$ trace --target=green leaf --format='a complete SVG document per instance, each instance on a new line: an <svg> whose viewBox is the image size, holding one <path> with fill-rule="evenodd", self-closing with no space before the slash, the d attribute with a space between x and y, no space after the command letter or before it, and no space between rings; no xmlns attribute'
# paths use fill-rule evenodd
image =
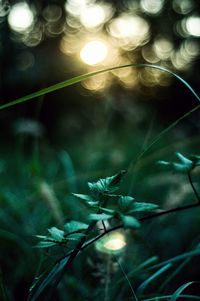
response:
<svg viewBox="0 0 200 301"><path fill-rule="evenodd" d="M161 165L168 166L172 165L172 163L167 161L162 160L158 160L160 161L157 161L157 164Z"/></svg>
<svg viewBox="0 0 200 301"><path fill-rule="evenodd" d="M126 171L122 170L121 172L113 176L100 179L96 182L88 182L89 189L94 193L97 194L101 193L102 194L109 194L114 192L118 189L120 184L123 177L126 173Z"/></svg>
<svg viewBox="0 0 200 301"><path fill-rule="evenodd" d="M88 228L88 224L76 221L71 221L67 223L64 226L65 233L68 234L74 232L83 231L81 230L86 230Z"/></svg>
<svg viewBox="0 0 200 301"><path fill-rule="evenodd" d="M85 201L86 201L86 203L90 206L96 206L98 205L98 201L95 201L94 198L89 195L81 194L72 193L72 195L76 197Z"/></svg>
<svg viewBox="0 0 200 301"><path fill-rule="evenodd" d="M39 235L35 235L35 237L38 237L36 238L47 240L49 238L47 236Z"/></svg>
<svg viewBox="0 0 200 301"><path fill-rule="evenodd" d="M139 202L134 202L132 205L130 211L129 209L129 213L138 212L145 212L154 210L158 208L159 206L155 204L151 203Z"/></svg>
<svg viewBox="0 0 200 301"><path fill-rule="evenodd" d="M34 247L39 248L48 248L56 245L56 242L46 241L42 241L40 242Z"/></svg>
<svg viewBox="0 0 200 301"><path fill-rule="evenodd" d="M140 227L140 225L139 221L135 218L131 216L123 215L121 215L121 219L124 226L124 228L129 228L136 229Z"/></svg>
<svg viewBox="0 0 200 301"><path fill-rule="evenodd" d="M64 231L61 230L55 227L51 227L53 228L48 229L48 231L53 239L60 242L64 237Z"/></svg>
<svg viewBox="0 0 200 301"><path fill-rule="evenodd" d="M157 162L159 164L171 167L174 171L183 172L187 172L191 170L195 167L194 162L191 160L182 155L181 153L177 152L176 155L178 158L180 162L180 163L175 162L171 162L163 161L162 160Z"/></svg>
<svg viewBox="0 0 200 301"><path fill-rule="evenodd" d="M134 198L130 196L120 196L119 199L118 204L119 202L119 210L122 212L126 212L131 208L134 203Z"/></svg>
<svg viewBox="0 0 200 301"><path fill-rule="evenodd" d="M91 214L89 215L89 219L93 221L94 220L98 221L99 220L104 220L111 219L113 216L114 215L103 213L99 214Z"/></svg>
<svg viewBox="0 0 200 301"><path fill-rule="evenodd" d="M115 214L115 210L107 208L101 207L98 208L104 213L107 213L113 215Z"/></svg>
<svg viewBox="0 0 200 301"><path fill-rule="evenodd" d="M191 165L192 161L187 158L180 153L178 152L176 152L176 155L183 165L190 167L191 167Z"/></svg>
<svg viewBox="0 0 200 301"><path fill-rule="evenodd" d="M85 236L85 234L83 233L72 233L74 234L70 234L65 238L68 240L78 240Z"/></svg>

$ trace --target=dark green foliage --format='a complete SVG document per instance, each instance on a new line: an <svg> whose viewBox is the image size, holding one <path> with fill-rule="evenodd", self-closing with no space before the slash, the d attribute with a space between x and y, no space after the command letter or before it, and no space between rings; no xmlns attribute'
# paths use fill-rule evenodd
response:
<svg viewBox="0 0 200 301"><path fill-rule="evenodd" d="M54 246L58 244L59 245L67 244L68 241L72 240L78 240L84 236L84 235L85 234L80 232L88 228L88 224L76 221L69 221L71 222L65 224L64 227L64 231L59 229L55 227L48 229L48 231L50 234L50 236L44 236L36 235L36 237L42 240L42 241L38 243L37 247L40 248L46 248Z"/></svg>
<svg viewBox="0 0 200 301"><path fill-rule="evenodd" d="M180 163L175 162L159 161L158 160L158 164L165 166L169 166L170 167L174 170L178 172L188 172L192 171L195 167L200 166L200 160L199 156L195 155L191 156L188 158L187 158L180 153L177 152L176 155L180 162Z"/></svg>
<svg viewBox="0 0 200 301"><path fill-rule="evenodd" d="M123 224L125 229L129 228L136 229L140 227L140 222L136 218L130 215L136 212L140 212L151 211L158 208L158 206L152 203L136 202L134 198L130 196L114 195L113 196L113 192L116 192L119 188L119 186L123 178L127 171L122 171L113 176L104 178L92 183L88 183L91 193L91 195L79 194L72 193L74 197L84 200L84 203L91 208L96 210L96 213L89 213L88 221L101 221L113 219L121 220ZM45 248L55 246L56 244L61 245L66 244L70 240L76 240L81 239L84 235L82 231L88 229L88 224L76 221L71 221L64 225L64 230L61 230L55 227L48 229L50 236L43 236L37 235L38 238L42 240L36 247ZM102 206L105 202L104 200L107 196L114 197L116 203L114 205L114 209L107 208Z"/></svg>
<svg viewBox="0 0 200 301"><path fill-rule="evenodd" d="M107 194L111 194L117 191L123 177L126 173L125 169L124 171L123 169L121 172L117 174L110 177L107 177L103 179L100 179L96 182L90 183L92 182L88 182L88 185L91 192L95 195Z"/></svg>
<svg viewBox="0 0 200 301"><path fill-rule="evenodd" d="M132 139L132 125L116 134L116 140L113 145L109 135L102 136L100 131L92 137L99 139L96 146L93 138L87 139L90 143L83 145L88 147L86 152L80 141L71 151L74 160L66 157L60 162L66 170L64 177L56 160L44 160L45 164L42 171L42 164L36 156L28 163L21 157L14 158L9 170L6 160L1 165L1 201L6 210L0 210L2 225L0 232L8 258L4 274L11 279L11 285L8 280L5 287L21 287L17 282L27 279L26 288L37 274L30 290L29 301L47 300L52 295L54 300L119 300L129 300L130 296L140 301L149 300L178 300L182 298L198 300L198 296L189 291L198 275L193 274L197 264L193 260L198 260L200 252L197 244L199 215L197 205L192 203L192 188L197 200L199 197L191 178L194 171L195 185L199 184L195 177L196 167L200 166L200 157L196 155L187 156L177 153L178 162L158 161L165 168L160 174L154 162L171 152L173 147L166 149L166 142L171 140L166 134L175 127L178 123L197 109L196 107L170 125L159 134L153 131L155 138L140 151L144 133L134 133L137 141L134 145L128 143L121 162L114 163L109 159L116 149L119 151L126 131L126 142ZM85 194L71 193L71 191L77 192L77 186L83 191L82 185L87 177L101 176L108 166L112 166L108 174L127 166L133 157L138 164L135 182L133 180L133 165L129 169L130 185L126 184L118 195L121 182L126 174L124 170L112 176L88 183L90 192ZM126 249L115 257L110 254L101 254L95 244L103 238L108 238L120 228L126 237ZM0 109L31 99L84 80L101 72L80 76L34 93L1 106ZM177 207L173 203L179 192L175 191L176 186L187 187L184 176L176 174L177 178L173 178L171 183L165 167L180 172L187 173L191 186L187 195L178 197ZM199 102L199 97L187 82L175 74L162 67L150 66L144 64L137 67L147 67L170 73L186 85ZM46 235L35 235L40 241L36 246L42 250L31 249L33 233L46 233ZM192 153L199 149L198 143L183 147L183 153ZM181 218L168 213L182 211L196 206L195 214L187 211ZM142 202L141 199L154 200L162 206L173 210L157 210L159 205L149 202ZM159 155L150 150L158 142L163 153ZM16 275L7 276L10 266ZM72 163L75 159L78 171L74 172ZM116 261L123 271L123 278L116 266ZM174 209L167 203L168 197L174 205ZM153 223L142 223L155 218ZM168 218L162 219L162 214L168 214ZM101 145L101 157L97 154ZM161 141L164 134L167 141ZM188 207L181 202L190 203ZM93 153L98 156L91 159ZM13 300L14 293L9 294ZM105 294L108 289L109 297ZM58 285L58 291L54 292Z"/></svg>

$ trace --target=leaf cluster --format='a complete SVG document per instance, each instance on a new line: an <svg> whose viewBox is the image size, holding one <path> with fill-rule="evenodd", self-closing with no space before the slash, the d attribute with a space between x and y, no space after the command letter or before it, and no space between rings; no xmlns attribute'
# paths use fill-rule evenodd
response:
<svg viewBox="0 0 200 301"><path fill-rule="evenodd" d="M192 155L187 158L181 154L182 153L176 152L176 157L177 157L179 161L177 162L173 162L165 161L161 160L157 162L159 164L163 166L167 166L171 168L172 168L173 171L180 172L191 172L195 167L200 166L200 156L196 155Z"/></svg>
<svg viewBox="0 0 200 301"><path fill-rule="evenodd" d="M51 247L57 245L65 245L70 241L76 241L83 237L85 235L83 231L88 228L88 224L77 221L70 221L64 225L64 230L61 230L56 227L52 227L48 230L49 234L45 236L44 236L39 235L35 236L42 240L37 244L37 246L35 247L42 248L46 248Z"/></svg>
<svg viewBox="0 0 200 301"><path fill-rule="evenodd" d="M73 196L82 200L89 209L88 218L88 223L94 223L98 221L111 220L120 221L125 229L127 228L138 229L140 226L140 222L134 215L139 212L146 212L154 210L158 208L156 204L144 202L137 202L132 196L122 195L116 193L120 186L122 180L127 171L123 170L112 176L100 179L95 182L88 182L90 194L79 194L73 193ZM46 248L58 245L67 245L68 241L80 240L85 234L84 232L90 225L79 221L70 221L64 225L64 229L62 230L55 227L48 229L48 235L44 236L38 235L36 236L41 240L36 247L42 248ZM112 208L108 206L114 199L114 208L112 205Z"/></svg>
<svg viewBox="0 0 200 301"><path fill-rule="evenodd" d="M157 204L142 202L137 202L132 196L117 194L116 193L124 176L127 172L123 170L121 172L110 177L100 179L96 182L89 182L88 185L91 193L90 195L76 194L72 194L76 197L84 201L85 205L91 209L96 211L95 213L93 212L90 213L88 219L91 221L101 221L113 219L121 221L124 227L125 228L129 228L136 229L140 227L140 223L138 219L133 214L140 212L145 212L153 210L158 208ZM114 198L114 202L115 200L114 208L108 208L107 204L111 203Z"/></svg>

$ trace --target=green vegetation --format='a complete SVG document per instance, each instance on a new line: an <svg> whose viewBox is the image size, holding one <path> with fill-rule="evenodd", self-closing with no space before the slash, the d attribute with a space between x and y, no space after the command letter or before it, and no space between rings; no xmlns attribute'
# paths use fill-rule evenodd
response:
<svg viewBox="0 0 200 301"><path fill-rule="evenodd" d="M170 132L180 122L200 107L199 105L158 133L153 132L153 138L142 144L144 132L139 131L135 133L134 148L129 147L132 135L131 128L124 128L113 135L111 130L107 132L102 131L92 132L88 135L86 140L79 141L70 146L69 150L53 150L48 144L42 145L38 137L31 137L31 150L28 155L23 147L29 142L27 134L16 139L17 147L14 154L3 152L0 166L1 178L1 207L0 214L2 225L0 232L2 243L2 255L1 290L2 300L101 300L138 300L142 301L153 300L200 300L198 271L192 267L198 265L200 253L198 232L200 199L198 192L198 182L200 159L198 152L198 138L194 137L187 143L166 145L170 138ZM1 106L1 110L84 80L89 77L112 70L108 69L77 77L44 89ZM144 64L135 67L147 67L170 73L182 82L193 94L199 102L199 97L189 84L176 74L162 67ZM176 148L179 162L175 162L170 156ZM112 69L130 67L131 66L119 66ZM88 191L85 184L88 179Z"/></svg>

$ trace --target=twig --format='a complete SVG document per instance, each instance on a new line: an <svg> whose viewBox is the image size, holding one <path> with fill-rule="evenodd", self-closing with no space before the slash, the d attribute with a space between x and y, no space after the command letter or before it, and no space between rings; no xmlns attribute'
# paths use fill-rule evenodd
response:
<svg viewBox="0 0 200 301"><path fill-rule="evenodd" d="M145 216L139 219L140 222L142 222L150 220L154 218L156 218L164 215L181 211L196 207L200 206L200 203L195 202L195 203L190 204L178 207L177 207L167 210L156 213L154 213L150 215ZM117 230L123 228L123 224L120 224L112 228L108 229L106 229L106 231L100 234L93 239L86 243L82 246L81 251L88 247L92 244L97 241L105 235L109 233Z"/></svg>

